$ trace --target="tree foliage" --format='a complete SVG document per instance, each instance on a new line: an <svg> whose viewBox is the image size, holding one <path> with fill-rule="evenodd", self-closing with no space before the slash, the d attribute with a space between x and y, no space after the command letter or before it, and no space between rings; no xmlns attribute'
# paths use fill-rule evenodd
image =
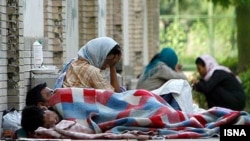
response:
<svg viewBox="0 0 250 141"><path fill-rule="evenodd" d="M227 8L231 5L236 6L248 3L250 2L249 0L207 0L209 1L213 1L211 2L215 5L220 5L225 8Z"/></svg>
<svg viewBox="0 0 250 141"><path fill-rule="evenodd" d="M215 55L217 60L218 59L221 61L227 59L226 57L231 57L237 55L236 41L235 26L235 22L234 9L231 5L228 9L224 9L220 6L212 9L207 0L200 1L194 0L175 0L169 1L163 0L163 3L161 3L162 8L169 8L166 10L161 10L160 27L160 47L164 47L169 46L174 48L178 54L181 62L190 68L189 66L194 65L194 59L201 54L208 53ZM211 15L208 14L209 10L213 10ZM168 5L172 5L171 9ZM221 51L215 51L219 49Z"/></svg>
<svg viewBox="0 0 250 141"><path fill-rule="evenodd" d="M250 28L248 25L250 21L250 0L206 0L208 1L212 1L214 5L220 5L225 8L227 8L231 5L233 5L235 8L236 19L237 31L237 43L238 51L239 65L238 70L239 68L239 72L243 72L250 68L250 64L247 60L250 54L250 47L249 49L250 43L249 39L250 35Z"/></svg>

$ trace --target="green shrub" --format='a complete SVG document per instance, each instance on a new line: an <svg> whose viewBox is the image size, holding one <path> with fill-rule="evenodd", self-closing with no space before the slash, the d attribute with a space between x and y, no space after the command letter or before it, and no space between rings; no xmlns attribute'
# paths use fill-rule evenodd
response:
<svg viewBox="0 0 250 141"><path fill-rule="evenodd" d="M204 94L201 93L197 91L193 90L192 93L194 103L196 103L200 108L207 109L207 104Z"/></svg>
<svg viewBox="0 0 250 141"><path fill-rule="evenodd" d="M192 91L192 95L194 103L195 103L201 108L207 109L207 104L204 94L203 94L197 91L193 90ZM199 77L198 71L197 73L196 71L192 73L191 76L188 77L188 80L191 85L193 83L191 82L198 80L200 76Z"/></svg>
<svg viewBox="0 0 250 141"><path fill-rule="evenodd" d="M237 56L235 57L230 57L225 59L224 61L220 62L221 65L226 66L231 69L231 71L235 73L236 74L238 74L238 60Z"/></svg>
<svg viewBox="0 0 250 141"><path fill-rule="evenodd" d="M246 106L245 110L248 112L250 112L250 67L247 71L243 72L240 73L239 76L242 82L243 87L246 94Z"/></svg>

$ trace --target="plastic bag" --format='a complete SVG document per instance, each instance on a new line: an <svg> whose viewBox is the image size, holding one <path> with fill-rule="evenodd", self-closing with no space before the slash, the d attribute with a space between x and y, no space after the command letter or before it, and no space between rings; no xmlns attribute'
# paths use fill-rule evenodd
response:
<svg viewBox="0 0 250 141"><path fill-rule="evenodd" d="M11 110L5 114L3 115L2 124L2 128L5 129L10 129L15 130L21 128L21 113L14 109Z"/></svg>

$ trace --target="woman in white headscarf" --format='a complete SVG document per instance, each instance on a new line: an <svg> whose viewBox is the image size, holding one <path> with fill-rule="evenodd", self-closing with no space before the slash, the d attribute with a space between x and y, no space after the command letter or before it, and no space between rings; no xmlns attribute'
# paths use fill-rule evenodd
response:
<svg viewBox="0 0 250 141"><path fill-rule="evenodd" d="M121 58L122 53L119 45L116 41L109 37L100 37L91 40L84 45L78 52L78 57L72 60L63 68L61 73L55 84L54 88L65 87L73 87L90 88L110 90L117 92L125 91L125 89L119 86L116 70L116 65ZM109 79L104 75L105 69L109 68Z"/></svg>
<svg viewBox="0 0 250 141"><path fill-rule="evenodd" d="M211 56L206 54L207 55L202 55L197 58L195 62L197 67L197 69L201 77L199 81L194 83L194 89L204 94L206 98L207 102L209 108L216 106L228 108L235 110L244 110L245 106L245 100L246 100L244 91L240 81L235 74L232 73L230 69L224 66L219 65L215 59Z"/></svg>

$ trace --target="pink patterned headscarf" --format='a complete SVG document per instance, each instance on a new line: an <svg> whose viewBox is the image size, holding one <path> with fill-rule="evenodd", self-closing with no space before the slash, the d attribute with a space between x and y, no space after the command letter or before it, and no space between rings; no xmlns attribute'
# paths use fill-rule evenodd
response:
<svg viewBox="0 0 250 141"><path fill-rule="evenodd" d="M200 58L205 62L205 66L207 71L207 73L203 79L206 81L209 80L212 75L213 74L215 70L223 70L227 72L231 73L231 70L228 68L224 66L219 65L217 62L211 55L205 54L206 55L202 55L198 58Z"/></svg>

